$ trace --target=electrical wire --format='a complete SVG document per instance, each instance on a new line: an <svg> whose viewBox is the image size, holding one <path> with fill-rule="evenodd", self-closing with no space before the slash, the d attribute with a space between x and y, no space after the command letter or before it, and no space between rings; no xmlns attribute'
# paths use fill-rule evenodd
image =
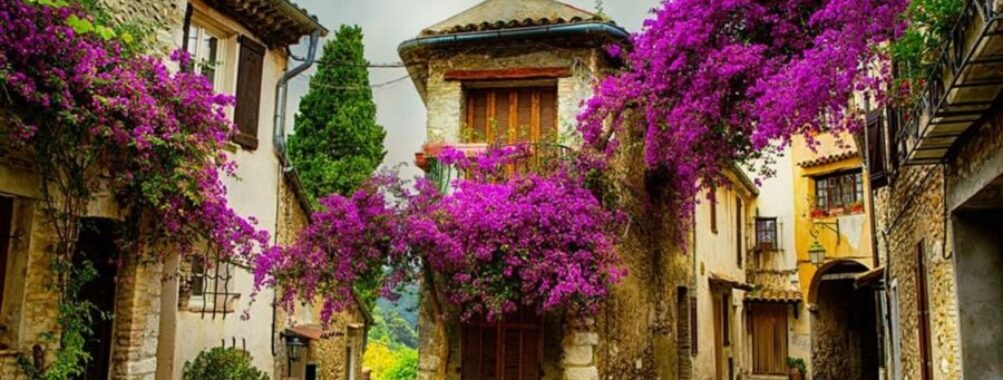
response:
<svg viewBox="0 0 1003 380"><path fill-rule="evenodd" d="M405 80L410 78L410 75L405 75L391 80L370 85L371 86L337 86L310 84L310 88L319 88L335 90L368 90L389 88ZM297 79L309 81L313 76L305 77L300 75Z"/></svg>

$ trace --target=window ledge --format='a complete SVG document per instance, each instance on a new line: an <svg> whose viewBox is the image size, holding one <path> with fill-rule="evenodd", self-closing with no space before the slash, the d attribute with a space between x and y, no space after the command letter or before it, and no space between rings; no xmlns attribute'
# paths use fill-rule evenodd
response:
<svg viewBox="0 0 1003 380"><path fill-rule="evenodd" d="M186 301L184 306L179 309L193 313L200 313L204 312L209 313L220 313L227 314L236 312L236 303L242 296L238 293L231 293L226 298L226 303L204 303L204 301L196 298L194 299L191 298ZM219 299L224 296L218 295Z"/></svg>
<svg viewBox="0 0 1003 380"><path fill-rule="evenodd" d="M238 133L234 135L232 140L241 147L246 150L257 150L259 143L257 137L242 133Z"/></svg>

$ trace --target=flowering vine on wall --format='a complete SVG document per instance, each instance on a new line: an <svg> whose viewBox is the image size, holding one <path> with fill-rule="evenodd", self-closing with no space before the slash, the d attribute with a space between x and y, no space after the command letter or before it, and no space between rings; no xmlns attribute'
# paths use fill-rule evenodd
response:
<svg viewBox="0 0 1003 380"><path fill-rule="evenodd" d="M23 358L19 361L31 378L69 378L82 374L82 363L91 357L82 347L89 331L93 305L76 298L81 282L94 274L73 264L76 238L89 206L98 194L111 194L121 209L127 231L122 241L128 254L150 253L161 260L171 253L188 255L203 247L221 257L248 257L268 248L268 233L257 228L253 219L241 217L227 205L226 190L219 176L232 174L235 167L223 153L232 127L224 109L234 103L232 97L214 93L211 84L199 74L173 71L158 57L140 55L136 37L112 26L103 25L79 5L57 0L7 0L0 2L0 133L14 155L25 158L26 168L41 177L42 206L58 239L52 248L52 267L56 275L55 287L59 292L59 331L54 362L41 366ZM177 52L171 58L186 66L187 55Z"/></svg>
<svg viewBox="0 0 1003 380"><path fill-rule="evenodd" d="M699 0L666 1L633 39L633 50L610 49L610 54L623 57L629 68L600 82L579 118L579 129L591 148L610 155L617 147L616 132L628 128L639 128L645 136L645 159L650 169L668 172L668 186L679 218L690 218L700 185L722 183L722 169L730 162L748 162L754 159L768 159L796 135L804 135L811 144L813 135L825 132L857 131L861 120L848 107L854 90L870 90L880 94L889 80L888 68L882 65L880 45L894 38L904 25L899 17L908 0L790 0L778 1L744 0L707 1Z"/></svg>

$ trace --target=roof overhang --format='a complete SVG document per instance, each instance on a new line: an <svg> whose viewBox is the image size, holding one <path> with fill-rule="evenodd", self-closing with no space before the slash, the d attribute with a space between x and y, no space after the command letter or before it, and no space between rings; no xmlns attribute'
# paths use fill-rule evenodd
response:
<svg viewBox="0 0 1003 380"><path fill-rule="evenodd" d="M298 43L302 37L310 34L316 30L320 30L322 37L329 32L318 20L304 9L300 8L288 0L202 0L208 5L231 17L250 30L260 39L273 48L284 47Z"/></svg>
<svg viewBox="0 0 1003 380"><path fill-rule="evenodd" d="M743 290L750 291L754 289L754 285L734 279L726 275L721 274L714 272L710 272L708 277L708 281L712 284L727 287Z"/></svg>
<svg viewBox="0 0 1003 380"><path fill-rule="evenodd" d="M429 57L433 54L443 53L476 47L496 48L498 44L526 42L530 41L585 49L606 47L611 44L630 45L630 34L622 28L610 22L602 21L586 21L582 22L510 28L495 30L487 30L422 36L402 42L398 48L398 52L408 71L423 101L426 101L426 86L429 73L428 63Z"/></svg>

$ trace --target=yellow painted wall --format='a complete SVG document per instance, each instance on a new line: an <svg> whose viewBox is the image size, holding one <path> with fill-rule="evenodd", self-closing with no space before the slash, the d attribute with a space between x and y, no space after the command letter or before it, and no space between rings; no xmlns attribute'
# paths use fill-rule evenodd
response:
<svg viewBox="0 0 1003 380"><path fill-rule="evenodd" d="M826 249L826 261L847 259L856 261L872 269L872 233L869 214L873 208L867 196L870 190L869 177L866 172L861 175L864 183L863 194L864 212L854 212L847 210L840 216L812 217L812 211L815 207L815 176L846 170L862 169L862 159L851 136L843 135L836 137L829 135L817 136L818 145L815 151L809 148L803 138L795 138L791 148L791 163L793 172L795 236L795 251L798 259L799 285L807 303L815 297L810 292L811 282L818 268L811 263L808 250L814 240L812 236L813 226L820 244ZM851 156L833 162L819 165L806 165L805 162L846 154ZM839 235L834 230L815 223L839 223Z"/></svg>

